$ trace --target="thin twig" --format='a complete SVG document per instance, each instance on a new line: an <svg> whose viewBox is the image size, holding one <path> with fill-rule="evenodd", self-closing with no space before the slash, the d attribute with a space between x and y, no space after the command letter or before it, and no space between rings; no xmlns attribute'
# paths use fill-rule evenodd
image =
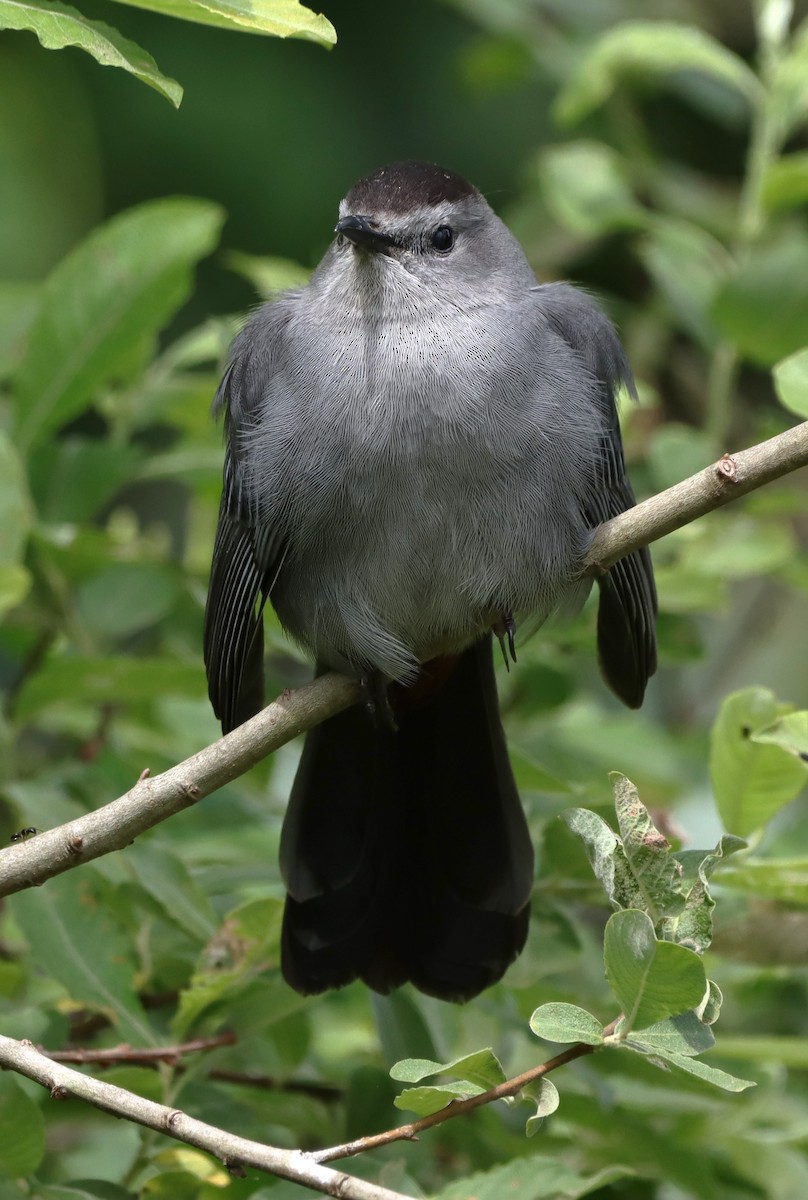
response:
<svg viewBox="0 0 808 1200"><path fill-rule="evenodd" d="M209 1153L224 1163L232 1173L241 1174L246 1166L298 1183L315 1191L342 1200L410 1200L406 1196L365 1180L325 1167L302 1151L281 1149L242 1138L190 1117L180 1110L161 1105L53 1061L38 1051L31 1043L0 1036L0 1067L11 1069L47 1087L53 1100L79 1099L115 1116L134 1122Z"/></svg>
<svg viewBox="0 0 808 1200"><path fill-rule="evenodd" d="M255 763L301 733L356 702L361 694L358 682L332 673L282 696L236 730L161 775L150 777L144 775L126 795L76 820L0 850L0 897L40 884L55 875L132 843L135 837L249 770ZM808 421L747 450L725 456L717 463L602 525L594 536L587 564L593 573L607 569L626 554L771 481L808 464Z"/></svg>
<svg viewBox="0 0 808 1200"><path fill-rule="evenodd" d="M444 1108L423 1118L374 1135L360 1138L345 1144L317 1151L311 1152L311 1158L320 1163L355 1155L401 1140L416 1140L421 1132L487 1104L516 1095L526 1087L567 1063L593 1053L603 1046L577 1043L565 1051L545 1062L495 1086L487 1091L463 1100L453 1100ZM617 1024L617 1019L604 1029L605 1039L612 1034Z"/></svg>
<svg viewBox="0 0 808 1200"><path fill-rule="evenodd" d="M83 1065L96 1065L109 1066L127 1062L140 1065L161 1064L176 1065L184 1055L235 1044L236 1038L234 1032L228 1031L215 1037L195 1039L175 1046L143 1048L134 1048L124 1043L111 1048L75 1048L64 1050L49 1050L43 1047L37 1047L39 1052L55 1062Z"/></svg>

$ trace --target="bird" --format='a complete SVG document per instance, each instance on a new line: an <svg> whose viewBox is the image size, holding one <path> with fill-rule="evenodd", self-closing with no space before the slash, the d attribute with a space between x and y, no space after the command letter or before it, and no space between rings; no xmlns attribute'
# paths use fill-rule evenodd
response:
<svg viewBox="0 0 808 1200"><path fill-rule="evenodd" d="M514 661L518 631L583 602L593 583L584 566L594 528L636 503L626 470L616 405L619 389L635 392L631 369L613 326L591 296L565 282L539 283L520 245L477 188L455 171L428 162L406 161L379 168L354 184L340 204L333 239L306 286L264 303L235 338L213 408L225 419L223 486L205 615L204 652L211 704L226 734L263 707L263 612L269 600L286 632L313 657L318 675L333 669L360 679L366 700L313 728L306 736L282 828L280 863L287 891L281 941L281 969L290 987L313 995L358 980L383 995L405 983L442 1000L467 1002L498 981L525 946L534 878L534 854L499 714L493 655L494 638ZM651 559L643 547L598 577L597 655L605 682L626 706L639 707L656 664L656 597Z"/></svg>

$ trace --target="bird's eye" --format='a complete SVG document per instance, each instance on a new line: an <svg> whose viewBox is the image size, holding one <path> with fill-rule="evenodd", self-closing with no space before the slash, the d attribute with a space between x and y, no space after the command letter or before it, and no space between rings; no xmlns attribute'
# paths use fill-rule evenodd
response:
<svg viewBox="0 0 808 1200"><path fill-rule="evenodd" d="M345 241L344 235L340 233L336 239L336 244L338 247L342 247Z"/></svg>
<svg viewBox="0 0 808 1200"><path fill-rule="evenodd" d="M438 252L445 253L453 247L454 237L452 229L448 226L442 225L435 230L431 239L432 245Z"/></svg>

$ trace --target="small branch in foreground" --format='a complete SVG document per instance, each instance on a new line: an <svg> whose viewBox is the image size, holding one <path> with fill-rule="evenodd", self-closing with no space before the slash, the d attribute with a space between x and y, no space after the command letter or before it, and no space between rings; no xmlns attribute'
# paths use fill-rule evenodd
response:
<svg viewBox="0 0 808 1200"><path fill-rule="evenodd" d="M564 1065L599 1050L602 1046L577 1043L565 1051L545 1062L495 1086L487 1091L463 1100L450 1102L445 1108L413 1122L373 1135L356 1139L342 1145L312 1152L310 1157L320 1163L356 1155L401 1140L416 1140L420 1133L437 1125L495 1101L514 1096L524 1088ZM611 1036L617 1024L617 1019L604 1028L604 1038Z"/></svg>
<svg viewBox="0 0 808 1200"><path fill-rule="evenodd" d="M588 560L593 567L607 569L627 554L663 537L706 514L776 479L808 465L808 421L741 452L725 455L717 462L685 480L648 499L600 526L593 539Z"/></svg>
<svg viewBox="0 0 808 1200"><path fill-rule="evenodd" d="M0 850L0 898L45 882L48 878L130 844L140 834L246 772L261 759L301 733L355 703L360 698L359 682L331 673L281 697L237 729L180 764L153 778L144 775L126 795L76 820ZM808 464L808 421L752 448L722 458L719 462L603 524L594 535L587 564L593 572L607 569L620 558L742 495Z"/></svg>
<svg viewBox="0 0 808 1200"><path fill-rule="evenodd" d="M402 1194L322 1165L302 1151L280 1149L242 1138L190 1117L181 1111L154 1102L55 1062L38 1051L31 1043L0 1036L0 1068L10 1069L48 1088L53 1100L73 1098L85 1101L107 1113L134 1122L209 1153L224 1163L230 1171L237 1173L249 1167L295 1182L322 1194L344 1200L411 1200Z"/></svg>

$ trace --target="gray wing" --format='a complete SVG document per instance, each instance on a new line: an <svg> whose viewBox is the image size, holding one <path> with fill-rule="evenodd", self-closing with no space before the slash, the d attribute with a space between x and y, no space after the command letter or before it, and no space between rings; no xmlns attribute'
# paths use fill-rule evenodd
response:
<svg viewBox="0 0 808 1200"><path fill-rule="evenodd" d="M615 400L618 389L624 384L634 396L636 391L628 360L612 325L595 303L585 294L566 284L553 284L536 287L542 309L551 326L575 352L598 383L597 400L605 426L600 472L583 513L587 522L593 528L637 503L627 476ZM657 598L650 555L646 547L621 559L599 580L598 647L601 670L612 691L631 708L641 706L647 682L657 667L656 634Z"/></svg>
<svg viewBox="0 0 808 1200"><path fill-rule="evenodd" d="M211 703L225 734L259 711L264 701L263 658L263 609L283 560L283 544L279 532L259 522L256 503L247 495L237 449L239 428L249 423L253 405L244 370L236 352L217 392L214 409L224 408L227 443L222 494L205 614L203 648Z"/></svg>

